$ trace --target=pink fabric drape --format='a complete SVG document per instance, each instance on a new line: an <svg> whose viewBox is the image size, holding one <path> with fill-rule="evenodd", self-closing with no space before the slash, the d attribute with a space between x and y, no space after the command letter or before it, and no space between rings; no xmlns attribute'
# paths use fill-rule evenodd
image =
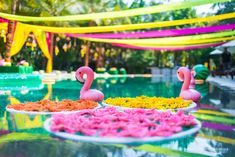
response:
<svg viewBox="0 0 235 157"><path fill-rule="evenodd" d="M6 23L10 20L5 19L0 17L0 23Z"/></svg>
<svg viewBox="0 0 235 157"><path fill-rule="evenodd" d="M118 33L112 33L94 34L66 34L67 36L74 37L94 38L110 38L108 39L117 38L146 38L161 37L176 36L180 36L194 34L199 34L206 33L223 31L228 30L235 29L235 24L225 24L227 25L209 26L194 28L175 29L165 30L150 31L140 32L136 32Z"/></svg>

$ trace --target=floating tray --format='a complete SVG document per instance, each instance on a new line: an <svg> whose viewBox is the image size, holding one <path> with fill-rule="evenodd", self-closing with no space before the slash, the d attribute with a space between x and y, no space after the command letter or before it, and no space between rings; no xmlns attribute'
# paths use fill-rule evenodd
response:
<svg viewBox="0 0 235 157"><path fill-rule="evenodd" d="M50 123L52 119L51 117L44 122L44 128L49 132L54 135L62 138L76 141L91 142L107 144L141 144L145 143L162 142L175 139L181 138L186 136L191 135L197 132L201 127L201 122L197 120L196 121L196 125L191 127L191 128L172 135L167 137L161 137L157 136L153 137L137 138L129 137L107 137L91 136L81 135L71 134L64 132L53 132L50 128Z"/></svg>

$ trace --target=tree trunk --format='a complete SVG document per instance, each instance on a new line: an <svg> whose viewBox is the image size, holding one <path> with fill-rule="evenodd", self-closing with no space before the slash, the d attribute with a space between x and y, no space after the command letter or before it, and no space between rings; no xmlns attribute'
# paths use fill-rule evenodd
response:
<svg viewBox="0 0 235 157"><path fill-rule="evenodd" d="M13 21L9 21L8 24L8 29L6 39L6 46L5 57L5 61L7 62L11 62L11 56L10 51L13 40L15 26L15 22ZM18 0L14 0L12 1L11 10L11 14L15 14L16 13L16 9L18 2Z"/></svg>
<svg viewBox="0 0 235 157"><path fill-rule="evenodd" d="M89 66L89 55L91 43L90 41L87 41L86 49L85 60L85 66ZM90 21L88 25L90 26L94 26L94 22L92 21ZM93 12L93 11L92 10L92 12Z"/></svg>
<svg viewBox="0 0 235 157"><path fill-rule="evenodd" d="M174 67L177 66L177 51L173 52L174 56Z"/></svg>
<svg viewBox="0 0 235 157"><path fill-rule="evenodd" d="M188 51L187 54L187 64L190 68L191 66L190 55L190 51Z"/></svg>
<svg viewBox="0 0 235 157"><path fill-rule="evenodd" d="M160 67L160 51L155 51L155 63L157 67Z"/></svg>
<svg viewBox="0 0 235 157"><path fill-rule="evenodd" d="M89 66L89 58L90 44L91 44L89 40L86 45L86 49L85 58L85 66Z"/></svg>
<svg viewBox="0 0 235 157"><path fill-rule="evenodd" d="M97 51L98 53L98 59L97 66L95 67L101 68L99 67L104 67L103 62L104 64L103 60L104 62L103 52L104 54L102 44L100 43L98 43Z"/></svg>

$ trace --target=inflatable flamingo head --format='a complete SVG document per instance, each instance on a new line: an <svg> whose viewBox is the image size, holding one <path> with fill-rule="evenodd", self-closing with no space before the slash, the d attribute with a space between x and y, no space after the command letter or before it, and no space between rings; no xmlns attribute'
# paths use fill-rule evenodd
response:
<svg viewBox="0 0 235 157"><path fill-rule="evenodd" d="M89 75L89 76L94 78L94 72L93 71L90 67L86 66L82 66L84 67L80 67L79 70L78 68L75 74L75 77L78 82L83 83L85 82L84 77L83 79L84 75L84 74Z"/></svg>
<svg viewBox="0 0 235 157"><path fill-rule="evenodd" d="M184 81L185 77L190 78L191 78L191 74L190 70L186 67L180 67L177 71L177 76L180 81Z"/></svg>

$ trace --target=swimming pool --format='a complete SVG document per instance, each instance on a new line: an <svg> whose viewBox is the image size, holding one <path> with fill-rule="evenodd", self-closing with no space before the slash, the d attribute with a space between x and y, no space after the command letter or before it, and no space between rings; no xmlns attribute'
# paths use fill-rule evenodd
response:
<svg viewBox="0 0 235 157"><path fill-rule="evenodd" d="M235 96L234 91L222 90L211 84L196 85L196 89L200 91L203 97L197 111L193 114L202 122L203 126L198 135L162 143L148 144L132 146L120 145L105 145L92 143L76 142L68 140L64 140L51 136L43 129L42 124L48 116L31 116L16 114L15 115L5 112L5 105L12 103L16 103L30 101L35 101L48 98L53 100L72 99L74 100L79 98L79 91L82 85L75 81L64 80L52 85L42 84L39 88L31 90L24 88L21 90L9 90L5 87L1 92L0 99L0 156L34 157L59 157L96 156L100 157L104 156L111 157L125 156L129 157L138 156L223 156L232 156L235 152L235 131L235 117L222 110L230 111L234 109ZM140 95L154 96L175 97L179 95L181 84L175 77L115 77L111 78L97 78L94 82L92 86L104 92L106 98L119 96L132 97Z"/></svg>

